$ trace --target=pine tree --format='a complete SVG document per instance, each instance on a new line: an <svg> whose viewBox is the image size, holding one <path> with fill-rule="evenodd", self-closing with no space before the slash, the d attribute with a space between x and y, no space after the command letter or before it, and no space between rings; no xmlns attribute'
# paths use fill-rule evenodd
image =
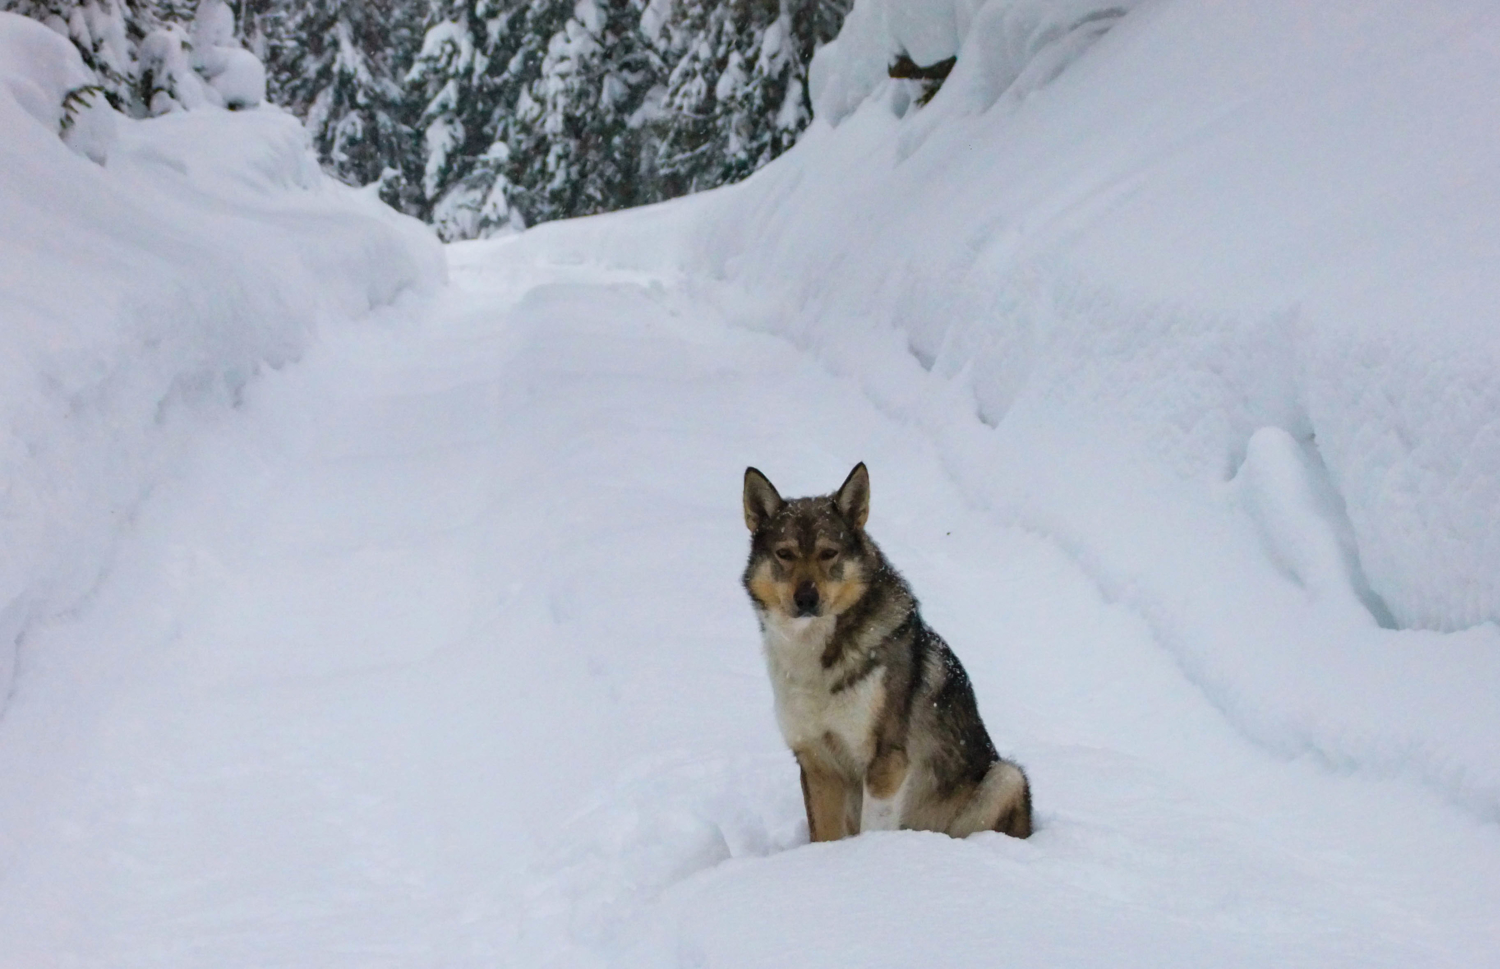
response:
<svg viewBox="0 0 1500 969"><path fill-rule="evenodd" d="M39 20L72 40L113 108L135 117L200 106L247 107L260 103L263 96L263 69L253 54L241 48L235 32L235 13L224 0L0 0L0 8ZM242 7L252 0L239 0Z"/></svg>
<svg viewBox="0 0 1500 969"><path fill-rule="evenodd" d="M227 0L154 0L0 0L0 7L34 17L72 38L114 106L137 117L205 105L248 106L261 59L269 68L269 96L303 118L326 169L350 185L379 181L385 200L433 223L444 239L469 238L543 221L639 205L742 179L792 145L811 117L806 71L815 47L835 37L851 0Z"/></svg>
<svg viewBox="0 0 1500 969"><path fill-rule="evenodd" d="M642 8L638 0L580 0L561 28L550 38L536 78L526 87L501 135L512 161L509 170L511 202L532 222L603 212L655 200L643 126L664 69L661 60L639 31Z"/></svg>
<svg viewBox="0 0 1500 969"><path fill-rule="evenodd" d="M137 115L143 113L136 90L137 72L135 46L158 22L155 9L149 0L132 5L124 0L0 0L0 9L12 12L38 20L71 39L88 67L94 72L109 102L118 110Z"/></svg>
<svg viewBox="0 0 1500 969"><path fill-rule="evenodd" d="M543 221L633 206L707 188L744 177L792 145L811 117L806 74L813 50L836 35L850 0L651 0L649 7L641 0L442 0L407 81L422 105L423 189L428 216L445 239L472 237Z"/></svg>
<svg viewBox="0 0 1500 969"><path fill-rule="evenodd" d="M663 197L670 197L742 179L790 147L812 117L806 70L816 47L835 37L850 4L845 0L675 0L657 31L658 42L675 64L668 80L662 110L650 122L658 144L656 163Z"/></svg>
<svg viewBox="0 0 1500 969"><path fill-rule="evenodd" d="M421 39L421 0L280 0L254 20L266 54L272 99L302 118L326 170L343 182L357 186L379 181L382 195L391 204L410 209L418 207L419 151L413 113L402 83Z"/></svg>
<svg viewBox="0 0 1500 969"><path fill-rule="evenodd" d="M441 0L438 16L427 31L421 51L407 79L414 96L422 102L423 158L422 186L429 218L444 239L468 238L527 225L526 217L511 204L511 173L520 161L511 143L519 143L515 112L530 84L539 77L549 40L570 18L574 0Z"/></svg>
<svg viewBox="0 0 1500 969"><path fill-rule="evenodd" d="M156 115L179 110L207 107L248 108L263 103L266 93L266 75L263 63L240 43L235 13L226 0L198 0L191 22L185 27L177 23L161 23L142 38L137 53L136 99L148 114Z"/></svg>
<svg viewBox="0 0 1500 969"><path fill-rule="evenodd" d="M440 0L416 58L405 79L409 98L420 104L419 123L422 141L420 194L423 211L445 240L476 235L473 212L483 200L472 202L470 197L483 190L474 177L475 168L489 144L485 131L488 57L486 50L494 33L486 19L494 5L488 0Z"/></svg>

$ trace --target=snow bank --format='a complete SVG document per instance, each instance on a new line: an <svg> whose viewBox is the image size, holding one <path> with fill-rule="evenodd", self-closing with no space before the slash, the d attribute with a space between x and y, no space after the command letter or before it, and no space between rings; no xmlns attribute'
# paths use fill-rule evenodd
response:
<svg viewBox="0 0 1500 969"><path fill-rule="evenodd" d="M1417 776L1482 817L1500 818L1500 629L1500 333L1492 319L1500 298L1500 193L1490 175L1499 150L1500 14L1482 1L1433 4L1260 2L1116 4L859 0L840 38L817 58L817 122L794 151L738 187L633 220L600 220L591 241L628 266L662 262L639 238L681 239L666 268L724 281L723 305L748 325L787 336L852 378L887 412L928 428L975 504L1053 539L1088 570L1108 596L1139 611L1183 670L1250 737L1287 756L1308 754L1336 768ZM884 69L903 50L920 65L957 54L953 71L926 106ZM576 229L557 244L582 247Z"/></svg>
<svg viewBox="0 0 1500 969"><path fill-rule="evenodd" d="M209 110L136 123L115 114L85 91L92 79L69 41L31 20L0 13L0 241L0 413L6 428L0 453L0 695L8 692L16 643L31 624L74 604L93 586L137 503L215 413L231 405L258 370L295 359L322 321L360 316L442 279L442 255L426 230L368 198L323 180L296 119L270 108L237 113Z"/></svg>
<svg viewBox="0 0 1500 969"><path fill-rule="evenodd" d="M866 0L854 6L837 40L818 51L809 74L815 113L820 120L836 125L879 89L885 89L900 114L905 112L913 97L909 84L888 85L888 72L895 59L904 54L920 67L957 57L942 106L977 113L988 109L1006 91L1017 97L1049 81L1140 0L993 0L987 4L981 0Z"/></svg>
<svg viewBox="0 0 1500 969"><path fill-rule="evenodd" d="M1052 85L1023 92L1035 101L987 116L978 88L1014 87L1042 56L1042 46L1015 38L1057 35L1064 23L1103 23L1080 4L1027 5L996 1L969 18L933 7L928 20L957 23L963 49L953 75L930 107L869 141L895 143L897 160L913 152L939 116L950 128L922 156L883 177L878 166L838 203L867 214L873 179L919 194L923 204L897 206L861 254L872 269L900 267L897 280L873 288L863 272L855 312L881 315L911 335L915 350L949 371L996 356L971 350L977 340L1066 340L1029 368L1030 384L1075 397L1086 390L1073 375L1046 376L1058 360L1105 365L1123 349L1135 358L1093 385L1112 395L1135 383L1136 423L1229 418L1212 440L1203 426L1186 446L1210 474L1229 474L1258 423L1276 423L1318 447L1346 503L1370 581L1403 626L1451 630L1500 619L1500 400L1495 367L1500 341L1489 319L1500 287L1493 272L1500 198L1484 176L1496 150L1494 101L1480 96L1500 71L1485 45L1498 34L1494 16L1484 4L1449 3L1415 13L1395 4L1336 4L1311 14L1300 4L1159 5L1120 22L1112 43ZM1211 383L1189 399L1181 383L1184 366L1213 353ZM974 392L993 409L1021 391L980 377ZM834 73L863 71L873 46L833 53ZM1012 307L982 305L997 294L1011 294ZM1078 343L1056 330L1079 326ZM865 114L884 113L872 95ZM850 147L861 134L829 140Z"/></svg>

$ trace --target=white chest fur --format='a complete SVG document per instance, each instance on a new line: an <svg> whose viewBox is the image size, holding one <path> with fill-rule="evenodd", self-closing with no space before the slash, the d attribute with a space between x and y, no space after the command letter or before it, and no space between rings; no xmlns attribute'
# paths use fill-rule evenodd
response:
<svg viewBox="0 0 1500 969"><path fill-rule="evenodd" d="M844 755L854 760L861 773L873 756L873 724L883 696L883 669L836 693L833 688L845 671L823 669L822 656L836 621L831 617L795 619L769 616L765 623L763 645L773 689L778 724L786 742L794 750L823 744L830 734L839 741Z"/></svg>

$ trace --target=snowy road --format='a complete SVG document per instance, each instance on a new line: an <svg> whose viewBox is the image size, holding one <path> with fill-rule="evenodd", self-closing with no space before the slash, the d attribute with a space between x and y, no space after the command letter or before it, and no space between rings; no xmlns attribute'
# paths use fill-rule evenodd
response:
<svg viewBox="0 0 1500 969"><path fill-rule="evenodd" d="M1142 617L1109 599L1054 543L996 522L965 501L922 431L883 416L851 381L832 377L781 340L728 326L705 289L582 265L552 265L531 237L451 249L454 284L434 305L408 305L360 327L331 332L302 363L264 378L193 465L150 500L114 567L88 605L25 643L15 695L0 727L0 966L431 967L631 964L646 966L1476 966L1500 951L1500 841L1494 829L1417 786L1279 760L1243 739L1178 669ZM872 532L913 583L931 620L970 666L992 734L1031 771L1041 830L1029 841L900 833L807 847L794 769L776 734L750 613L737 583L745 542L739 507L740 472L753 462L790 494L830 490L858 459L873 470Z"/></svg>

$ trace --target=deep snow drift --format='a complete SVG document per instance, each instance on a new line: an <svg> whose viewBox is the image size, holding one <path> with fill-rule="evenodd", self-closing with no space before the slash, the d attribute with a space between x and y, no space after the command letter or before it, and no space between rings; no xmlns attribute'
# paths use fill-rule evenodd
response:
<svg viewBox="0 0 1500 969"><path fill-rule="evenodd" d="M0 965L175 966L1486 966L1500 950L1500 637L1496 631L1496 335L1484 323L1498 212L1488 182L1500 16L1480 4L1163 2L1123 5L861 1L843 38L819 59L820 122L797 149L742 186L675 204L450 249L451 288L347 323L379 298L337 303L298 363L240 385L230 418L177 425L137 479L156 486L126 525L114 568L77 610L33 625L0 735ZM861 458L873 470L872 530L966 663L996 742L1031 771L1041 826L1031 840L894 833L808 846L794 769L776 734L752 620L741 590L740 472L755 463L792 494L829 489ZM880 71L900 51L959 63L930 104ZM268 260L265 281L308 295L302 270ZM234 342L206 347L200 368L249 354ZM283 246L320 245L289 217ZM110 358L138 367L146 342Z"/></svg>
<svg viewBox="0 0 1500 969"><path fill-rule="evenodd" d="M851 380L833 378L783 340L736 327L681 281L554 261L547 245L572 239L568 228L452 250L454 287L420 319L395 311L356 326L330 326L303 361L248 386L240 413L145 505L110 577L84 610L29 637L16 696L0 729L1 965L118 967L901 966L1482 966L1495 950L1500 848L1494 829L1409 782L1341 776L1308 759L1288 763L1247 742L1176 666L1145 616L1110 595L1057 543L975 506L948 471L942 448L922 426L883 415ZM874 468L871 529L923 597L927 616L964 656L996 742L1027 765L1037 790L1040 830L1026 842L988 834L961 841L910 831L808 846L794 766L777 736L751 615L736 581L746 545L738 494L744 462L771 467L790 493L833 487L854 455Z"/></svg>
<svg viewBox="0 0 1500 969"><path fill-rule="evenodd" d="M0 698L9 693L14 644L32 622L74 605L95 581L118 532L148 490L214 412L233 402L256 371L297 359L320 322L366 314L413 288L429 288L441 280L441 255L423 227L322 177L296 120L272 108L238 113L210 110L133 122L108 110L97 96L77 95L92 81L72 45L39 23L0 12L0 292L0 414L6 430L0 462Z"/></svg>
<svg viewBox="0 0 1500 969"><path fill-rule="evenodd" d="M747 325L787 336L860 384L888 414L929 428L971 499L1064 545L1109 594L1142 613L1187 675L1249 736L1284 755L1312 754L1336 769L1417 777L1485 820L1500 814L1500 436L1500 275L1500 197L1489 174L1500 146L1499 60L1500 16L1488 3L1148 3L1122 16L1118 4L865 0L817 64L820 122L791 154L742 185L644 221L602 220L560 242L567 250L728 283L726 310ZM904 48L923 61L957 52L957 66L928 106L915 106L913 82L881 79L879 67Z"/></svg>

